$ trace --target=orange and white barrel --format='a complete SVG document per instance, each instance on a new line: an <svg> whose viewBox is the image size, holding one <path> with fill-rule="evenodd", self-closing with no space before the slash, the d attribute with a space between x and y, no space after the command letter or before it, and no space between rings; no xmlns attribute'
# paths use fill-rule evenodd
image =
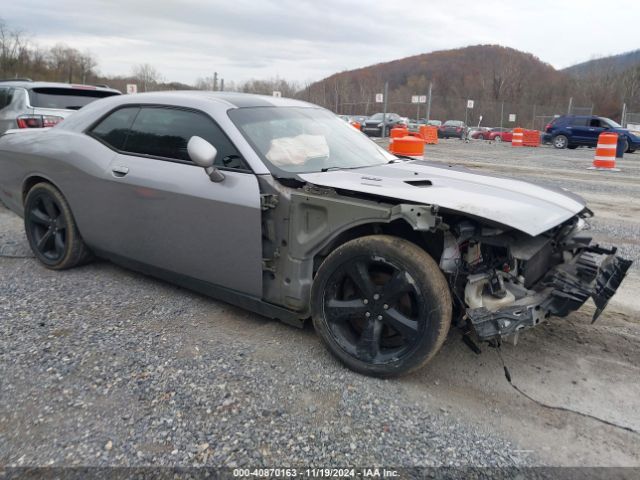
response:
<svg viewBox="0 0 640 480"><path fill-rule="evenodd" d="M424 151L425 141L417 135L409 135L402 137L396 137L389 145L389 150L391 153L420 158L424 156Z"/></svg>
<svg viewBox="0 0 640 480"><path fill-rule="evenodd" d="M616 153L618 138L618 134L611 132L604 132L599 135L593 163L592 169L602 170L619 171L616 167Z"/></svg>
<svg viewBox="0 0 640 480"><path fill-rule="evenodd" d="M512 146L515 147L520 147L524 146L524 129L520 128L515 128L513 129L512 138Z"/></svg>

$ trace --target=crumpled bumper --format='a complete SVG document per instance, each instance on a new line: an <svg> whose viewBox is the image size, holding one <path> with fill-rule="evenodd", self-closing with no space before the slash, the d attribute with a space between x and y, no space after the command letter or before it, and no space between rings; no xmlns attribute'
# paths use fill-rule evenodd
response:
<svg viewBox="0 0 640 480"><path fill-rule="evenodd" d="M485 308L468 309L466 313L470 324L480 340L490 340L512 335L524 329L538 325L541 321L552 316L563 317L578 309L590 298L595 302L596 310L592 319L592 324L599 317L621 284L632 262L616 255L616 249L606 250L596 247L587 248L570 262L558 265L549 272L542 283L542 288L534 294L525 297L508 306L495 311L490 311ZM608 254L598 266L596 256L603 253Z"/></svg>

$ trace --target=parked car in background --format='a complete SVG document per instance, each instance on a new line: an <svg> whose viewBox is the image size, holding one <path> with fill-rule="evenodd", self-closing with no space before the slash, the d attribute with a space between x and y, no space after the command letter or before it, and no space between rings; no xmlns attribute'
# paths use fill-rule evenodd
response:
<svg viewBox="0 0 640 480"><path fill-rule="evenodd" d="M438 120L429 120L424 123L429 126L434 126L439 127L442 125L442 121Z"/></svg>
<svg viewBox="0 0 640 480"><path fill-rule="evenodd" d="M44 82L35 82L28 79L0 80L0 133L16 128L39 128L52 127L77 110L91 102L98 99L122 94L117 90L102 86Z"/></svg>
<svg viewBox="0 0 640 480"><path fill-rule="evenodd" d="M451 138L451 137L463 139L466 137L468 127L463 121L457 120L448 120L438 128L438 137L441 138Z"/></svg>
<svg viewBox="0 0 640 480"><path fill-rule="evenodd" d="M383 136L383 113L376 113L367 119L362 126L362 131L369 136ZM388 135L390 130L398 125L405 126L405 122L401 116L395 113L387 113L385 125L386 134Z"/></svg>
<svg viewBox="0 0 640 480"><path fill-rule="evenodd" d="M554 119L546 125L542 140L551 143L555 148L562 149L566 148L574 149L580 146L596 147L599 135L604 132L612 132L624 137L625 145L624 149L626 153L631 153L640 148L640 132L628 130L624 128L616 122L608 118L590 115L586 116L582 115L563 115Z"/></svg>
<svg viewBox="0 0 640 480"><path fill-rule="evenodd" d="M513 134L511 129L497 127L495 128L488 128L481 132L476 132L476 138L492 141L499 142L505 141L506 142L511 142L512 140Z"/></svg>
<svg viewBox="0 0 640 480"><path fill-rule="evenodd" d="M350 115L351 120L354 122L356 122L362 126L364 123L368 118L368 116L364 115Z"/></svg>
<svg viewBox="0 0 640 480"><path fill-rule="evenodd" d="M593 215L582 198L570 192L447 165L397 158L324 109L298 100L235 93L190 91L148 93L107 98L93 103L54 128L6 133L0 136L0 200L24 219L26 237L38 262L52 270L64 270L89 262L95 255L302 328L308 318L330 351L350 368L365 374L386 377L407 373L427 363L443 345L452 322L480 339L494 344L541 324L551 316L565 317L593 298L596 320L618 288L632 263L584 235L587 219ZM48 274L41 279L55 290L57 280Z"/></svg>
<svg viewBox="0 0 640 480"><path fill-rule="evenodd" d="M490 129L487 127L471 127L467 129L467 134L466 138L469 139L475 139L484 140L484 133L489 131Z"/></svg>

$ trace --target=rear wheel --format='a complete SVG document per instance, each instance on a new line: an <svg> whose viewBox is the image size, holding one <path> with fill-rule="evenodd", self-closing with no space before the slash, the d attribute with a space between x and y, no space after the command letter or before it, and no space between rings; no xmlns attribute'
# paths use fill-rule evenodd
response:
<svg viewBox="0 0 640 480"><path fill-rule="evenodd" d="M502 141L502 137L500 135L496 135L498 136L495 136L494 141L498 143L501 143Z"/></svg>
<svg viewBox="0 0 640 480"><path fill-rule="evenodd" d="M24 215L25 231L31 248L38 260L50 269L59 270L71 268L87 262L91 258L91 254L80 236L70 209L62 194L53 185L46 183L38 183L30 189L26 197Z"/></svg>
<svg viewBox="0 0 640 480"><path fill-rule="evenodd" d="M553 138L553 146L558 149L563 149L567 147L568 145L568 138L564 135L558 135Z"/></svg>
<svg viewBox="0 0 640 480"><path fill-rule="evenodd" d="M450 326L452 310L452 303L448 285L436 262L421 248L401 238L383 235L374 235L353 240L339 247L321 264L312 287L312 315L315 329L333 354L351 369L364 374L385 377L405 374L426 364L442 346Z"/></svg>

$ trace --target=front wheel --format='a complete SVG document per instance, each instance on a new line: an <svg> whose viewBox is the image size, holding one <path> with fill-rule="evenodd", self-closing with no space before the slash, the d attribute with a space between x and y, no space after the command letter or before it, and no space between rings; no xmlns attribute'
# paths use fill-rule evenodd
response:
<svg viewBox="0 0 640 480"><path fill-rule="evenodd" d="M47 183L38 183L29 190L25 199L24 218L25 230L29 244L37 259L48 268L56 270L68 269L85 263L92 257L78 231L71 211L65 199L58 189Z"/></svg>
<svg viewBox="0 0 640 480"><path fill-rule="evenodd" d="M568 138L564 135L557 135L553 140L553 146L558 149L563 149L567 147L568 145Z"/></svg>
<svg viewBox="0 0 640 480"><path fill-rule="evenodd" d="M502 141L502 137L498 135L498 137L497 135L494 139L494 141L497 143L501 143Z"/></svg>
<svg viewBox="0 0 640 480"><path fill-rule="evenodd" d="M374 235L353 240L342 245L329 255L319 268L312 287L311 304L314 327L331 352L349 368L363 374L384 377L406 374L426 364L440 350L451 324L452 302L448 285L436 262L421 248L401 238L383 235Z"/></svg>

